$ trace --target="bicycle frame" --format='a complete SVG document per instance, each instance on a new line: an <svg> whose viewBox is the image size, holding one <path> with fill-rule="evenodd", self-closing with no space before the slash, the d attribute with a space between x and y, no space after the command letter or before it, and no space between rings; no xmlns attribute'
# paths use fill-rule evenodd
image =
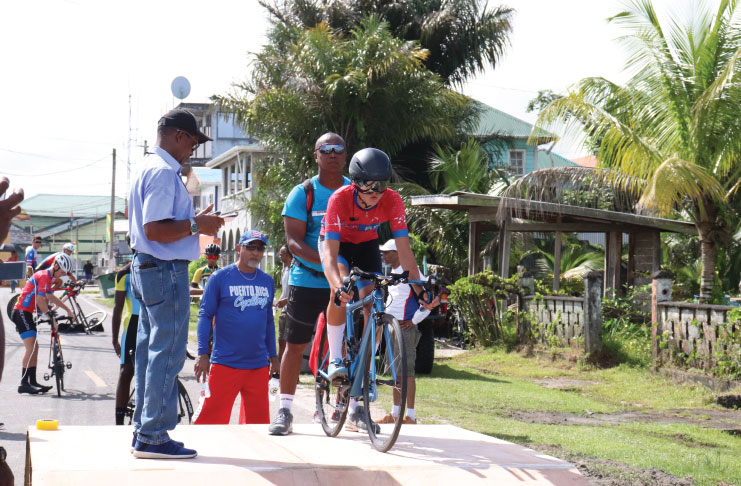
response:
<svg viewBox="0 0 741 486"><path fill-rule="evenodd" d="M352 343L355 336L355 331L353 323L353 313L368 304L372 304L367 323L365 323L357 353L352 350L346 350L347 356L350 361L348 372L349 377L352 384L349 393L351 397L362 396L362 381L355 378L364 376L365 371L365 358L368 348L376 350L377 332L373 332L377 326L377 316L385 312L385 302L381 282L376 281L372 292L364 298L346 305L346 323L345 330L348 343ZM386 349L390 355L391 373L396 380L397 373L394 365L393 350L391 346ZM376 377L376 365L373 352L370 362L370 368L371 376ZM427 282L420 280L406 280L407 283L423 286ZM388 328L384 328L383 333L388 344L390 339ZM361 276L351 275L352 281L364 280ZM318 373L324 378L329 380L328 376L319 368Z"/></svg>

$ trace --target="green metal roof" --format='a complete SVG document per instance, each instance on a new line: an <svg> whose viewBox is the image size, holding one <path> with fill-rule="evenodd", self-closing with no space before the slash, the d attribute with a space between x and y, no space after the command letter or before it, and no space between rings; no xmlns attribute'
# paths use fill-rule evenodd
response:
<svg viewBox="0 0 741 486"><path fill-rule="evenodd" d="M477 125L470 135L478 137L487 137L495 135L512 138L522 138L527 139L530 135L533 129L533 125L476 100L472 101L480 111L479 118ZM540 144L551 141L556 137L552 134L541 130L538 142Z"/></svg>
<svg viewBox="0 0 741 486"><path fill-rule="evenodd" d="M538 153L537 170L542 169L554 167L566 167L579 166L576 163L552 151L549 155L546 150L539 150Z"/></svg>
<svg viewBox="0 0 741 486"><path fill-rule="evenodd" d="M104 217L110 211L111 203L111 196L96 196L49 194L38 194L23 201L21 205L28 215L33 219L37 216L64 218L97 217ZM116 212L123 212L125 208L125 199L116 196L115 201Z"/></svg>

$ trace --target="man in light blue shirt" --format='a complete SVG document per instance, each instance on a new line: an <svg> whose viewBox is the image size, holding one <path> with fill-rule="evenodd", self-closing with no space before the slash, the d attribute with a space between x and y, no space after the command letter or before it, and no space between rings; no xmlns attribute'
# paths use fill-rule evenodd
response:
<svg viewBox="0 0 741 486"><path fill-rule="evenodd" d="M178 421L176 376L182 369L185 357L190 308L189 299L188 262L200 258L198 233L213 236L224 223L223 218L208 214L213 204L195 216L191 199L180 176L181 166L186 163L198 145L212 139L199 130L195 117L187 110L173 109L158 121L157 140L153 153L148 153L141 169L132 183L129 201L129 230L132 248L135 252L131 269L131 279L134 296L141 302L135 358L136 402L134 421L133 455L138 458L154 458L175 459L196 457L197 451L183 447L183 443L171 440L167 431L174 429Z"/></svg>

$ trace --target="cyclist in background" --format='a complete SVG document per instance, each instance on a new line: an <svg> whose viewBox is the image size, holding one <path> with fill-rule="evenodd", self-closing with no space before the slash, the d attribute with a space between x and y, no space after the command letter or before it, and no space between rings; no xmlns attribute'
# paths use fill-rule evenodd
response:
<svg viewBox="0 0 741 486"><path fill-rule="evenodd" d="M210 276L219 269L218 264L218 260L221 250L218 244L210 243L206 248L204 253L207 261L207 265L197 269L191 282L190 295L202 295L207 281Z"/></svg>
<svg viewBox="0 0 741 486"><path fill-rule="evenodd" d="M22 362L22 380L17 393L39 394L49 391L52 387L39 385L36 379L36 369L38 352L36 323L33 315L36 311L37 306L43 313L47 313L52 319L52 313L48 303L52 303L61 308L72 318L74 313L52 293L52 282L72 269L72 259L67 254L62 254L55 259L51 269L37 271L27 282L13 310L12 319L24 343L25 351Z"/></svg>
<svg viewBox="0 0 741 486"><path fill-rule="evenodd" d="M38 249L42 243L42 239L40 235L35 235L32 240L32 244L26 248L25 255L25 259L27 270L26 276L31 277L38 263Z"/></svg>
<svg viewBox="0 0 741 486"><path fill-rule="evenodd" d="M400 195L388 187L392 172L390 160L386 153L374 148L366 148L357 152L352 158L349 168L352 184L339 189L330 197L320 233L320 253L325 274L331 288L331 299L327 309L327 334L330 357L328 372L330 378L346 376L347 370L342 363L343 347L343 337L345 330L345 305L353 296L343 291L343 279L354 266L366 271L381 274L382 269L377 230L381 223L389 222L398 251L401 267L409 273L409 279L418 280L420 276L409 242L404 205ZM363 411L355 398L351 398L349 406L349 429L367 430ZM361 298L367 296L372 289L368 282L357 283ZM339 296L341 306L335 305L335 296ZM415 285L418 294L420 289Z"/></svg>
<svg viewBox="0 0 741 486"><path fill-rule="evenodd" d="M65 254L71 258L72 253L74 252L75 248L73 243L65 243L61 252L57 252L45 258L35 269L35 271L49 269L57 257L62 254ZM72 272L71 266L66 275L71 281L73 285L77 281ZM54 286L55 290L61 286L65 276L63 275L61 279L56 279Z"/></svg>
<svg viewBox="0 0 741 486"><path fill-rule="evenodd" d="M130 278L131 264L129 261L116 275L114 306L112 317L112 342L114 350L120 359L120 371L116 389L115 408L115 425L124 425L125 417L131 382L134 374L134 361L140 304L133 294ZM119 342L118 336L122 321L122 311L124 311L123 320L123 331Z"/></svg>

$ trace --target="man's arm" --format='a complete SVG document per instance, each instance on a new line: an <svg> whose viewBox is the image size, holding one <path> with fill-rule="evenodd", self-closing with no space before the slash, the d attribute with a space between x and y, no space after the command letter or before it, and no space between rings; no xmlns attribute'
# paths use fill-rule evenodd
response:
<svg viewBox="0 0 741 486"><path fill-rule="evenodd" d="M190 220L162 220L160 221L154 221L144 224L143 228L146 238L152 241L163 243L168 243L180 240L191 235ZM211 236L215 235L218 230L224 223L224 219L216 215L206 214L213 209L213 204L211 204L197 215L194 217L200 234Z"/></svg>
<svg viewBox="0 0 741 486"><path fill-rule="evenodd" d="M119 329L120 331L122 313L125 302L126 294L125 290L122 291L117 289L114 298L114 305L112 315L112 342L114 350L119 358L121 354L121 350L119 338Z"/></svg>
<svg viewBox="0 0 741 486"><path fill-rule="evenodd" d="M51 292L47 294L47 299L53 303L57 306L60 307L65 310L65 311L69 316L71 319L73 316L73 314L71 310L57 297L52 293Z"/></svg>
<svg viewBox="0 0 741 486"><path fill-rule="evenodd" d="M5 352L5 333L3 320L0 314L0 381L2 380L3 370L4 370Z"/></svg>
<svg viewBox="0 0 741 486"><path fill-rule="evenodd" d="M318 264L322 264L317 251L304 241L306 234L306 222L288 216L284 216L284 226L288 248L293 255L301 257L303 260Z"/></svg>
<svg viewBox="0 0 741 486"><path fill-rule="evenodd" d="M266 306L266 326L265 343L268 353L270 369L269 370L269 374L278 373L280 372L280 362L277 355L276 346L275 325L272 306ZM274 286L270 291L269 299L274 298Z"/></svg>
<svg viewBox="0 0 741 486"><path fill-rule="evenodd" d="M12 219L20 213L21 209L18 205L23 201L24 197L23 189L16 189L13 193L9 195L4 199L0 201L0 242L5 241L9 231ZM9 179L4 176L0 176L0 197L6 192L9 187Z"/></svg>

